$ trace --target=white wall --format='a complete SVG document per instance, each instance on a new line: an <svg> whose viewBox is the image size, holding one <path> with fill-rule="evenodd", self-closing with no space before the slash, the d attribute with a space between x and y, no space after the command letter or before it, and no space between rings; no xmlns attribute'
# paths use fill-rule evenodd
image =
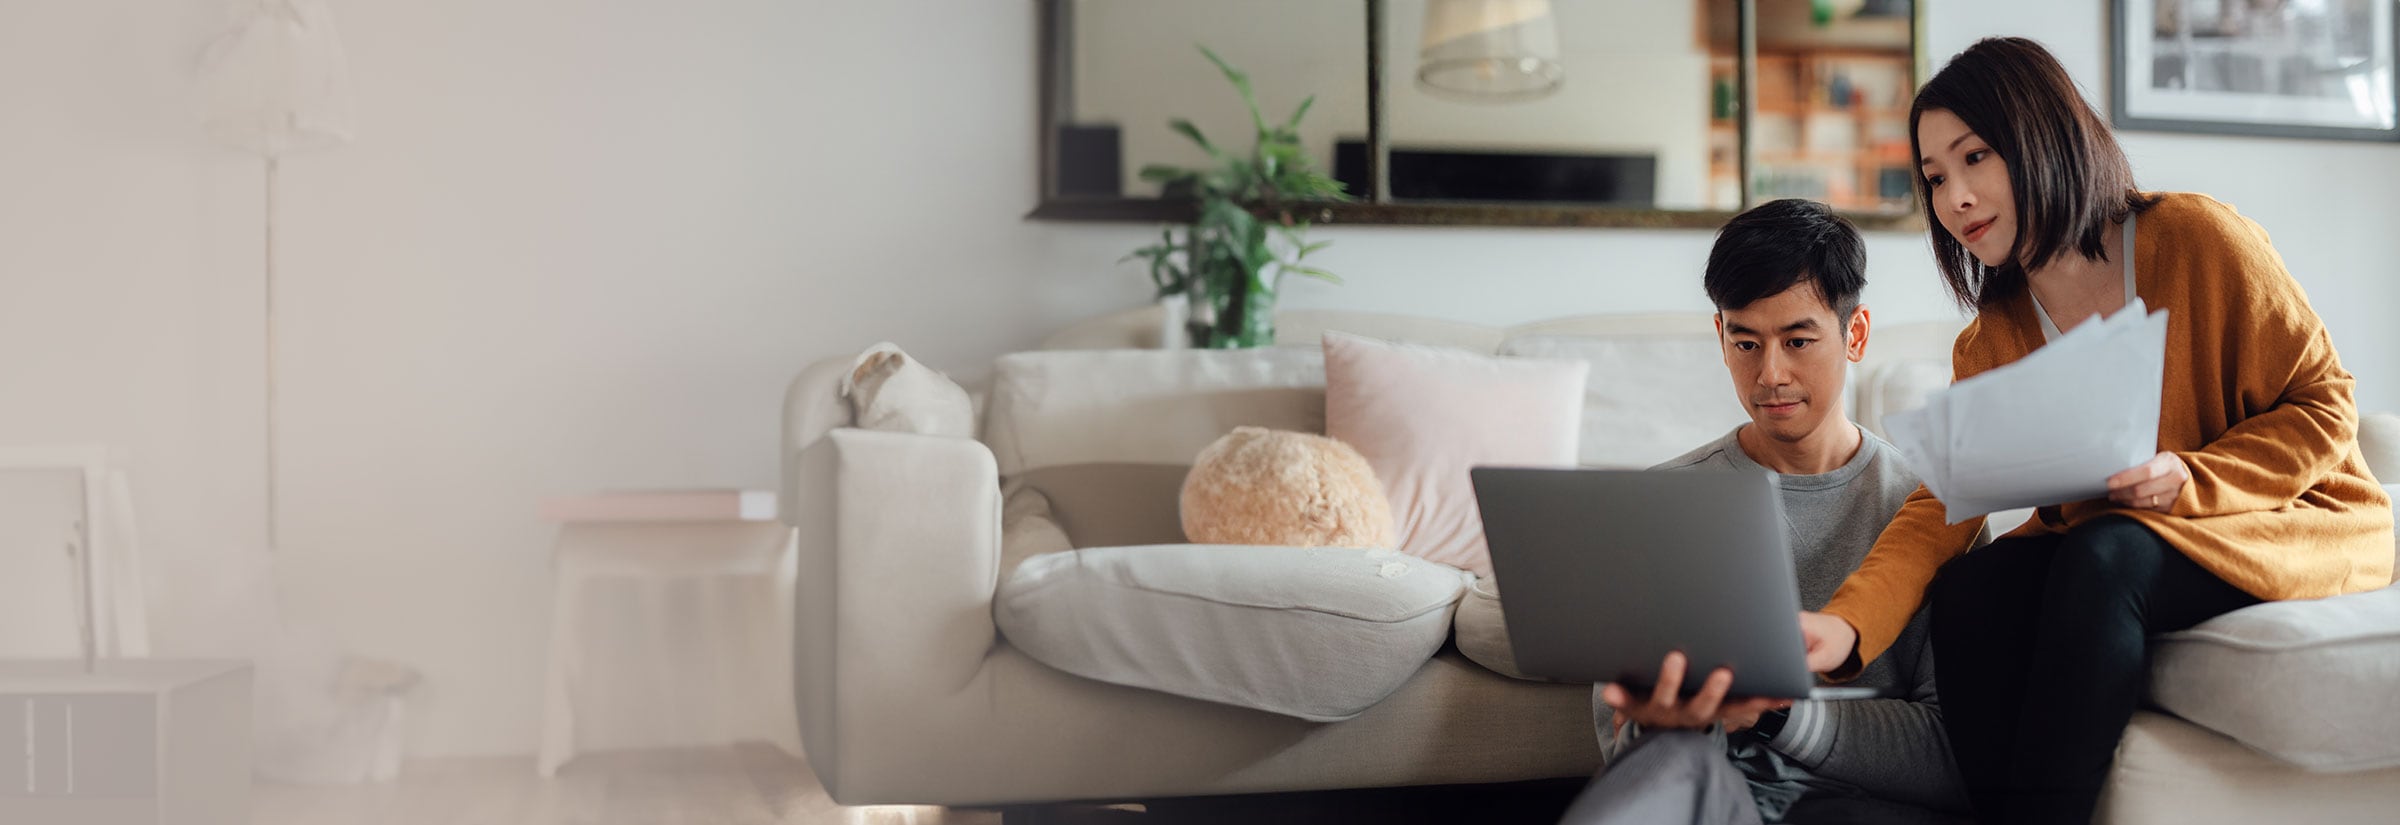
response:
<svg viewBox="0 0 2400 825"><path fill-rule="evenodd" d="M419 755L531 752L547 603L546 529L532 515L539 496L594 488L773 484L778 406L785 378L809 360L890 337L935 364L965 374L1069 321L1142 302L1148 283L1118 257L1153 235L1151 227L1024 223L1035 190L1033 10L1015 2L793 3L781 0L333 3L351 47L363 132L358 144L285 166L283 238L285 549L271 560L292 613L366 652L419 665L433 685L412 746ZM0 13L0 353L0 443L103 441L131 447L164 650L225 648L265 599L231 571L269 563L259 549L258 164L203 144L179 107L193 57L214 23L214 2L18 0ZM2384 226L2399 209L2400 151L2391 146L2139 135L2126 138L2146 185L2218 193L2263 222L2333 328L2368 409L2400 409L2400 342L2379 317L2400 303L2385 273L2400 244ZM1706 309L1697 281L1709 232L1335 228L1326 261L1350 286L1292 285L1289 301L1507 323L1582 311ZM2017 31L2047 38L2089 84L2105 62L2090 3L2045 0L1984 12L1965 2L1933 5L1934 50L1946 55L1983 33ZM1919 235L1873 236L1870 300L1886 322L1947 314Z"/></svg>
<svg viewBox="0 0 2400 825"><path fill-rule="evenodd" d="M0 12L0 353L0 444L99 441L130 446L165 652L223 651L250 644L271 600L239 572L272 563L292 613L366 652L417 664L431 680L414 746L422 754L531 752L548 601L547 528L533 517L539 496L600 488L772 484L782 384L807 361L892 337L936 364L976 364L1067 322L1142 300L1136 281L1034 266L1059 229L1022 222L1034 185L1033 11L1026 3L793 3L786 0L331 2L350 47L362 132L354 146L285 163L281 229L285 549L269 562L261 551L260 164L202 142L184 100L200 48L220 23L217 1L19 0Z"/></svg>

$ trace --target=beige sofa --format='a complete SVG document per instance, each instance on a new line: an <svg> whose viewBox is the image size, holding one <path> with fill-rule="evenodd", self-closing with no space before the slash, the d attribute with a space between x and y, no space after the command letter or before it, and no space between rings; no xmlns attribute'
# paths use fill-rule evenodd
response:
<svg viewBox="0 0 2400 825"><path fill-rule="evenodd" d="M1706 316L1591 316L1503 329L1392 316L1297 312L1279 314L1282 348L1236 353L1144 350L1160 337L1155 309L1101 319L1054 336L1043 350L1002 357L984 399L978 440L852 430L834 388L847 358L813 365L794 380L786 400L783 505L799 551L794 684L807 760L837 802L989 806L1076 800L1125 800L1302 790L1491 782L1590 775L1598 765L1587 687L1509 680L1445 649L1395 694L1354 720L1318 723L1081 679L1033 662L996 633L990 607L998 581L1039 543L1015 530L1028 490L1041 493L1076 546L1179 541L1174 493L1190 457L1219 434L1243 424L1323 431L1322 359L1312 343L1324 329L1503 353L1590 360L1582 460L1588 465L1647 466L1724 432L1740 422ZM2400 769L2311 774L2164 713L2142 713L2124 739L2104 822L2250 821L2252 812L2307 812L2313 821L2386 821L2400 806ZM1953 323L1882 327L1851 381L1853 413L1867 428L1945 383Z"/></svg>

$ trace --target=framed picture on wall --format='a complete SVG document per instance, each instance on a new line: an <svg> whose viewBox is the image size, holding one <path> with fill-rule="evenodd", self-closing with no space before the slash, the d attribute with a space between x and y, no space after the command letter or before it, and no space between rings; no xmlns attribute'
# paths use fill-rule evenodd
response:
<svg viewBox="0 0 2400 825"><path fill-rule="evenodd" d="M2118 128L2265 136L2400 141L2400 99L2395 92L2395 0L2114 0L2112 117Z"/></svg>

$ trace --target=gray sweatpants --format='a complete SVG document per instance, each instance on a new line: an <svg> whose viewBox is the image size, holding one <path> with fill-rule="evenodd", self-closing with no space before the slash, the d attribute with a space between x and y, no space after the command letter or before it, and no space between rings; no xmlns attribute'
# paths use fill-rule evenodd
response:
<svg viewBox="0 0 2400 825"><path fill-rule="evenodd" d="M1565 813L1561 825L1758 825L1762 821L1743 775L1724 755L1722 747L1705 731L1654 731L1645 735L1631 748L1603 768Z"/></svg>
<svg viewBox="0 0 2400 825"><path fill-rule="evenodd" d="M1757 825L1763 821L1740 769L1724 755L1723 745L1706 731L1662 731L1645 734L1604 768L1570 806L1561 825ZM1843 825L1966 825L1955 816L1899 803L1867 798L1809 797L1793 805L1782 821L1797 824L1836 823Z"/></svg>

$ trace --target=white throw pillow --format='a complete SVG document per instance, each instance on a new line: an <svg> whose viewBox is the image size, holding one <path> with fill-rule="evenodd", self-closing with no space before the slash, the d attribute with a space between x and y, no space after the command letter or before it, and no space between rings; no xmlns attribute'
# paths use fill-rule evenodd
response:
<svg viewBox="0 0 2400 825"><path fill-rule="evenodd" d="M854 426L865 429L965 438L974 436L975 406L967 392L949 378L916 361L894 344L883 341L862 352L841 384L841 395L851 401L854 413Z"/></svg>
<svg viewBox="0 0 2400 825"><path fill-rule="evenodd" d="M1085 548L1026 559L998 589L994 618L1009 643L1046 665L1091 679L1318 721L1338 721L1356 717L1406 683L1449 637L1452 607L1472 578L1461 570L1380 549L1191 545Z"/></svg>

